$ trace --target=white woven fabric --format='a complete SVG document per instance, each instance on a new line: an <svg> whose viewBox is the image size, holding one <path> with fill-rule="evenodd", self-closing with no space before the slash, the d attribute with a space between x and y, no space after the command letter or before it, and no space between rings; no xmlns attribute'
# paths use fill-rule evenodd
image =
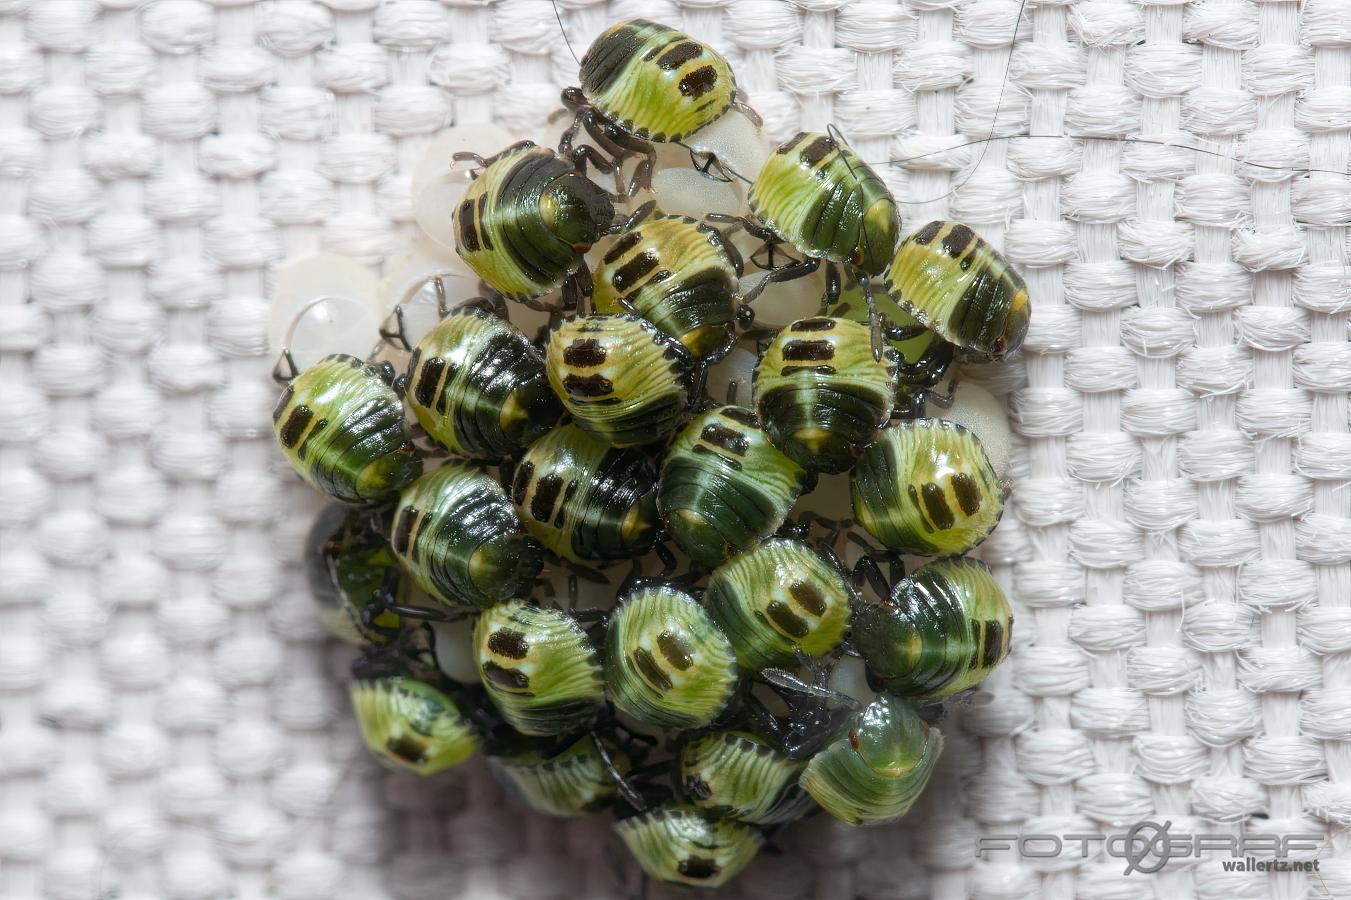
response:
<svg viewBox="0 0 1351 900"><path fill-rule="evenodd" d="M784 855L764 858L726 895L753 898L1279 898L1351 896L1351 863L1326 846L1317 875L1226 873L1215 860L1123 876L1121 859L975 857L978 835L1090 832L1152 819L1189 831L1343 832L1351 819L1351 347L1346 336L1351 295L1351 4L1348 0L1020 3L1015 0L559 0L577 52L610 20L637 14L677 24L726 51L772 135L836 123L867 160L918 157L886 170L911 228L940 214L971 222L1025 271L1035 310L1023 358L991 377L1021 432L1014 510L982 552L1016 596L1015 653L978 704L945 725L950 749L923 802L903 825L862 833L817 820L783 835ZM0 0L0 898L34 898L560 898L619 896L604 859L605 823L559 824L507 809L479 764L430 783L384 773L364 758L295 563L313 501L272 447L266 330L269 271L282 259L325 249L377 266L411 232L408 175L438 127L494 117L518 131L536 128L577 73L548 1L500 1ZM1130 136L1204 144L1220 156L1117 140ZM994 134L1087 135L962 145Z"/></svg>

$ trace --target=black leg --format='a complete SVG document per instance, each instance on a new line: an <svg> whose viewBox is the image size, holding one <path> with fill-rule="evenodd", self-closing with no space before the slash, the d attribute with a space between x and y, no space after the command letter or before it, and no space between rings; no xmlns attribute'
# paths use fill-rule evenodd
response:
<svg viewBox="0 0 1351 900"><path fill-rule="evenodd" d="M619 771L609 753L598 735L593 731L590 735L591 740L610 776L614 781L619 792L632 807L640 812L646 810L646 802L633 788Z"/></svg>
<svg viewBox="0 0 1351 900"><path fill-rule="evenodd" d="M887 600L890 596L891 588L876 562L871 556L865 555L856 562L850 576L856 585L866 582L881 600Z"/></svg>
<svg viewBox="0 0 1351 900"><path fill-rule="evenodd" d="M413 349L406 336L404 311L402 305L397 305L389 316L380 326L379 335L385 341L395 346L401 346L406 352Z"/></svg>
<svg viewBox="0 0 1351 900"><path fill-rule="evenodd" d="M803 261L771 269L766 276L747 292L744 298L744 303L751 303L758 297L771 282L778 283L809 275L816 271L820 264L818 259L811 258Z"/></svg>
<svg viewBox="0 0 1351 900"><path fill-rule="evenodd" d="M286 386L300 373L289 348L283 348L280 356L272 371L272 377L275 382Z"/></svg>

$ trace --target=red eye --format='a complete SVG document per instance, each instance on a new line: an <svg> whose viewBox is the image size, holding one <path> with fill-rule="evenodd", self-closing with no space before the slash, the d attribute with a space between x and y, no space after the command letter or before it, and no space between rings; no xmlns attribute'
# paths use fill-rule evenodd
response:
<svg viewBox="0 0 1351 900"><path fill-rule="evenodd" d="M858 750L860 745L856 730L850 730L848 737L849 741L853 749Z"/></svg>

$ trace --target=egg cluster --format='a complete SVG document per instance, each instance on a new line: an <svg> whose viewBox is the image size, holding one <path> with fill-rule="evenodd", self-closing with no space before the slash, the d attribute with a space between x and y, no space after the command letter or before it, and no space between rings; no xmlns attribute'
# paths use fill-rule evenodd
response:
<svg viewBox="0 0 1351 900"><path fill-rule="evenodd" d="M998 360L1021 344L1030 312L1024 283L993 248L962 223L930 222L901 240L897 205L882 179L834 133L800 133L766 154L698 151L691 140L736 116L753 135L756 123L725 60L700 40L641 19L612 26L589 48L563 101L571 118L555 149L521 141L488 158L457 153L471 180L445 202L420 211L479 280L475 299L434 276L419 294L434 299L439 321L418 335L405 308L395 309L370 359L337 353L290 372L273 418L279 445L300 476L335 501L314 523L306 553L311 586L332 631L364 648L353 666L352 701L367 745L388 763L431 776L483 751L500 782L532 810L565 817L612 809L617 833L652 879L717 887L745 867L772 830L820 810L854 826L893 821L911 808L940 756L942 702L972 689L1008 655L1012 614L1002 589L983 564L964 556L998 525L1008 488L975 431L927 411L954 402L956 362ZM698 182L724 186L741 207L683 214ZM792 290L814 308L786 319ZM673 164L672 146L690 156L687 168Z"/></svg>

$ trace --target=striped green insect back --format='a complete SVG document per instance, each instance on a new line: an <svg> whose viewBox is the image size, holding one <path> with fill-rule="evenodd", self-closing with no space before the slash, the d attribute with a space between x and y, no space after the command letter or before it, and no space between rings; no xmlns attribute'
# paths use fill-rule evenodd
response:
<svg viewBox="0 0 1351 900"><path fill-rule="evenodd" d="M532 740L503 754L489 756L489 764L497 778L519 801L536 812L557 817L579 817L606 807L614 800L617 790L616 785L590 734L571 741ZM611 745L606 749L619 772L625 774L631 769L628 757Z"/></svg>
<svg viewBox="0 0 1351 900"><path fill-rule="evenodd" d="M932 389L941 382L950 371L957 356L958 348L922 324L886 293L873 296L874 306L881 321L882 334L897 355L897 402L893 415L913 416L922 410L924 401L932 396ZM870 313L864 293L856 284L845 289L839 303L829 310L828 315L870 325ZM948 398L936 398L936 402L946 402Z"/></svg>
<svg viewBox="0 0 1351 900"><path fill-rule="evenodd" d="M401 492L394 510L391 546L400 563L415 582L439 602L456 607L485 607L499 601L528 594L543 562L541 549L525 530L502 487L477 465L452 461L418 479Z"/></svg>
<svg viewBox="0 0 1351 900"><path fill-rule="evenodd" d="M800 784L827 813L850 825L877 825L902 818L921 794L941 753L943 740L939 730L930 728L905 701L883 694L856 715L842 734L811 758L801 776Z"/></svg>
<svg viewBox="0 0 1351 900"><path fill-rule="evenodd" d="M615 447L631 447L656 442L676 427L690 402L692 359L680 344L640 317L628 315L591 315L568 319L551 332L545 352L549 381L578 426L594 438Z"/></svg>
<svg viewBox="0 0 1351 900"><path fill-rule="evenodd" d="M612 197L552 151L525 140L486 160L473 154L456 154L456 160L472 159L483 167L452 214L457 253L492 290L511 300L541 306L536 299L561 285L565 287L564 305L572 309L590 286L583 255L612 224L614 212Z"/></svg>
<svg viewBox="0 0 1351 900"><path fill-rule="evenodd" d="M965 553L979 544L990 534L1002 516L1005 491L977 437L962 425L939 419L920 419L894 422L862 455L851 476L851 499L856 520L885 547L922 556L947 556Z"/></svg>
<svg viewBox="0 0 1351 900"><path fill-rule="evenodd" d="M387 607L396 599L403 600L408 584L389 546L387 524L378 524L387 514L330 503L316 518L307 536L304 557L307 583L319 609L321 618L331 633L348 643L384 646L397 639L404 629L404 619Z"/></svg>
<svg viewBox="0 0 1351 900"><path fill-rule="evenodd" d="M691 596L670 585L649 582L632 589L612 615L607 631L605 664L607 685L616 708L642 723L665 728L700 728L708 725L727 707L737 687L738 675L733 648L706 611Z"/></svg>
<svg viewBox="0 0 1351 900"><path fill-rule="evenodd" d="M784 755L769 742L751 732L724 730L704 733L687 742L681 752L679 777L681 789L691 802L713 815L726 816L756 825L776 825L800 819L813 810L816 804L797 783L806 763Z"/></svg>
<svg viewBox="0 0 1351 900"><path fill-rule="evenodd" d="M712 817L696 807L685 805L666 805L617 822L613 827L646 874L655 880L672 884L711 888L719 887L740 873L757 854L764 840L761 832L752 826L732 819Z"/></svg>
<svg viewBox="0 0 1351 900"><path fill-rule="evenodd" d="M715 229L686 216L673 216L654 211L656 205L650 202L636 212L606 251L594 275L593 310L604 314L628 312L645 318L699 359L721 355L730 345L740 304L739 283L743 267L740 253Z"/></svg>
<svg viewBox="0 0 1351 900"><path fill-rule="evenodd" d="M431 775L456 765L472 756L477 748L477 738L473 726L450 697L435 687L405 676L388 675L370 679L360 679L353 682L350 691L357 721L365 742L372 752L395 766L424 775Z"/></svg>
<svg viewBox="0 0 1351 900"><path fill-rule="evenodd" d="M894 197L880 177L848 145L831 133L800 132L781 144L766 162L749 189L748 202L752 214L778 238L790 244L809 260L826 260L856 267L868 275L879 275L890 261L898 237L899 217Z"/></svg>
<svg viewBox="0 0 1351 900"><path fill-rule="evenodd" d="M535 441L517 462L509 480L513 503L527 530L550 551L565 560L576 563L621 559L644 555L652 548L657 536L657 469L640 450L613 448L593 438L574 423L564 423Z"/></svg>
<svg viewBox="0 0 1351 900"><path fill-rule="evenodd" d="M854 594L843 573L800 540L771 539L733 557L712 573L702 601L731 643L741 666L752 673L771 667L796 666L800 653L812 658L826 656L840 644L848 625Z"/></svg>
<svg viewBox="0 0 1351 900"><path fill-rule="evenodd" d="M519 451L552 426L563 412L548 382L542 353L511 323L486 309L470 306L452 311L423 337L408 360L406 398L410 411L431 438L458 455L479 458L499 458Z"/></svg>
<svg viewBox="0 0 1351 900"><path fill-rule="evenodd" d="M895 400L898 358L890 346L883 349L880 359L874 356L871 329L859 323L843 318L815 317L795 321L778 333L761 356L755 370L753 385L756 410L767 434L788 457L810 471L836 473L848 470L890 418Z"/></svg>
<svg viewBox="0 0 1351 900"><path fill-rule="evenodd" d="M934 220L903 240L883 278L888 294L923 324L933 329L945 339L977 356L998 359L1016 350L1024 341L1031 314L1026 284L1005 258L966 224Z"/></svg>
<svg viewBox="0 0 1351 900"><path fill-rule="evenodd" d="M1013 620L1011 608L1001 587L983 563L965 558L950 558L929 563L897 583L883 603L859 604L852 623L852 642L874 678L880 681L886 691L902 696L921 698L950 696L974 687L990 675L1008 654Z"/></svg>
<svg viewBox="0 0 1351 900"><path fill-rule="evenodd" d="M746 106L728 62L710 46L668 26L642 19L618 22L595 39L580 61L580 86L564 89L561 100L574 119L559 141L559 153L583 166L588 163L621 181L620 167L627 158L640 158L627 186L620 184L620 193L629 196L650 186L656 163L655 143L678 142L717 120L735 105L758 124L760 118ZM594 145L575 146L576 138L584 130Z"/></svg>
<svg viewBox="0 0 1351 900"><path fill-rule="evenodd" d="M667 532L693 560L704 566L716 566L737 551L749 548L778 531L800 495L814 485L814 476L775 447L750 410L736 406L722 406L697 415L673 438L662 463L658 502Z"/></svg>
<svg viewBox="0 0 1351 900"><path fill-rule="evenodd" d="M589 637L572 617L557 609L537 606L524 600L512 600L487 609L478 618L473 639L480 678L489 698L505 721L523 735L552 736L584 729L597 716L605 703L605 688L599 656Z"/></svg>
<svg viewBox="0 0 1351 900"><path fill-rule="evenodd" d="M337 500L356 506L385 500L422 473L422 457L414 445L399 396L391 385L393 376L350 355L334 353L294 376L284 390L273 413L274 431L282 450L297 473L311 486Z"/></svg>

